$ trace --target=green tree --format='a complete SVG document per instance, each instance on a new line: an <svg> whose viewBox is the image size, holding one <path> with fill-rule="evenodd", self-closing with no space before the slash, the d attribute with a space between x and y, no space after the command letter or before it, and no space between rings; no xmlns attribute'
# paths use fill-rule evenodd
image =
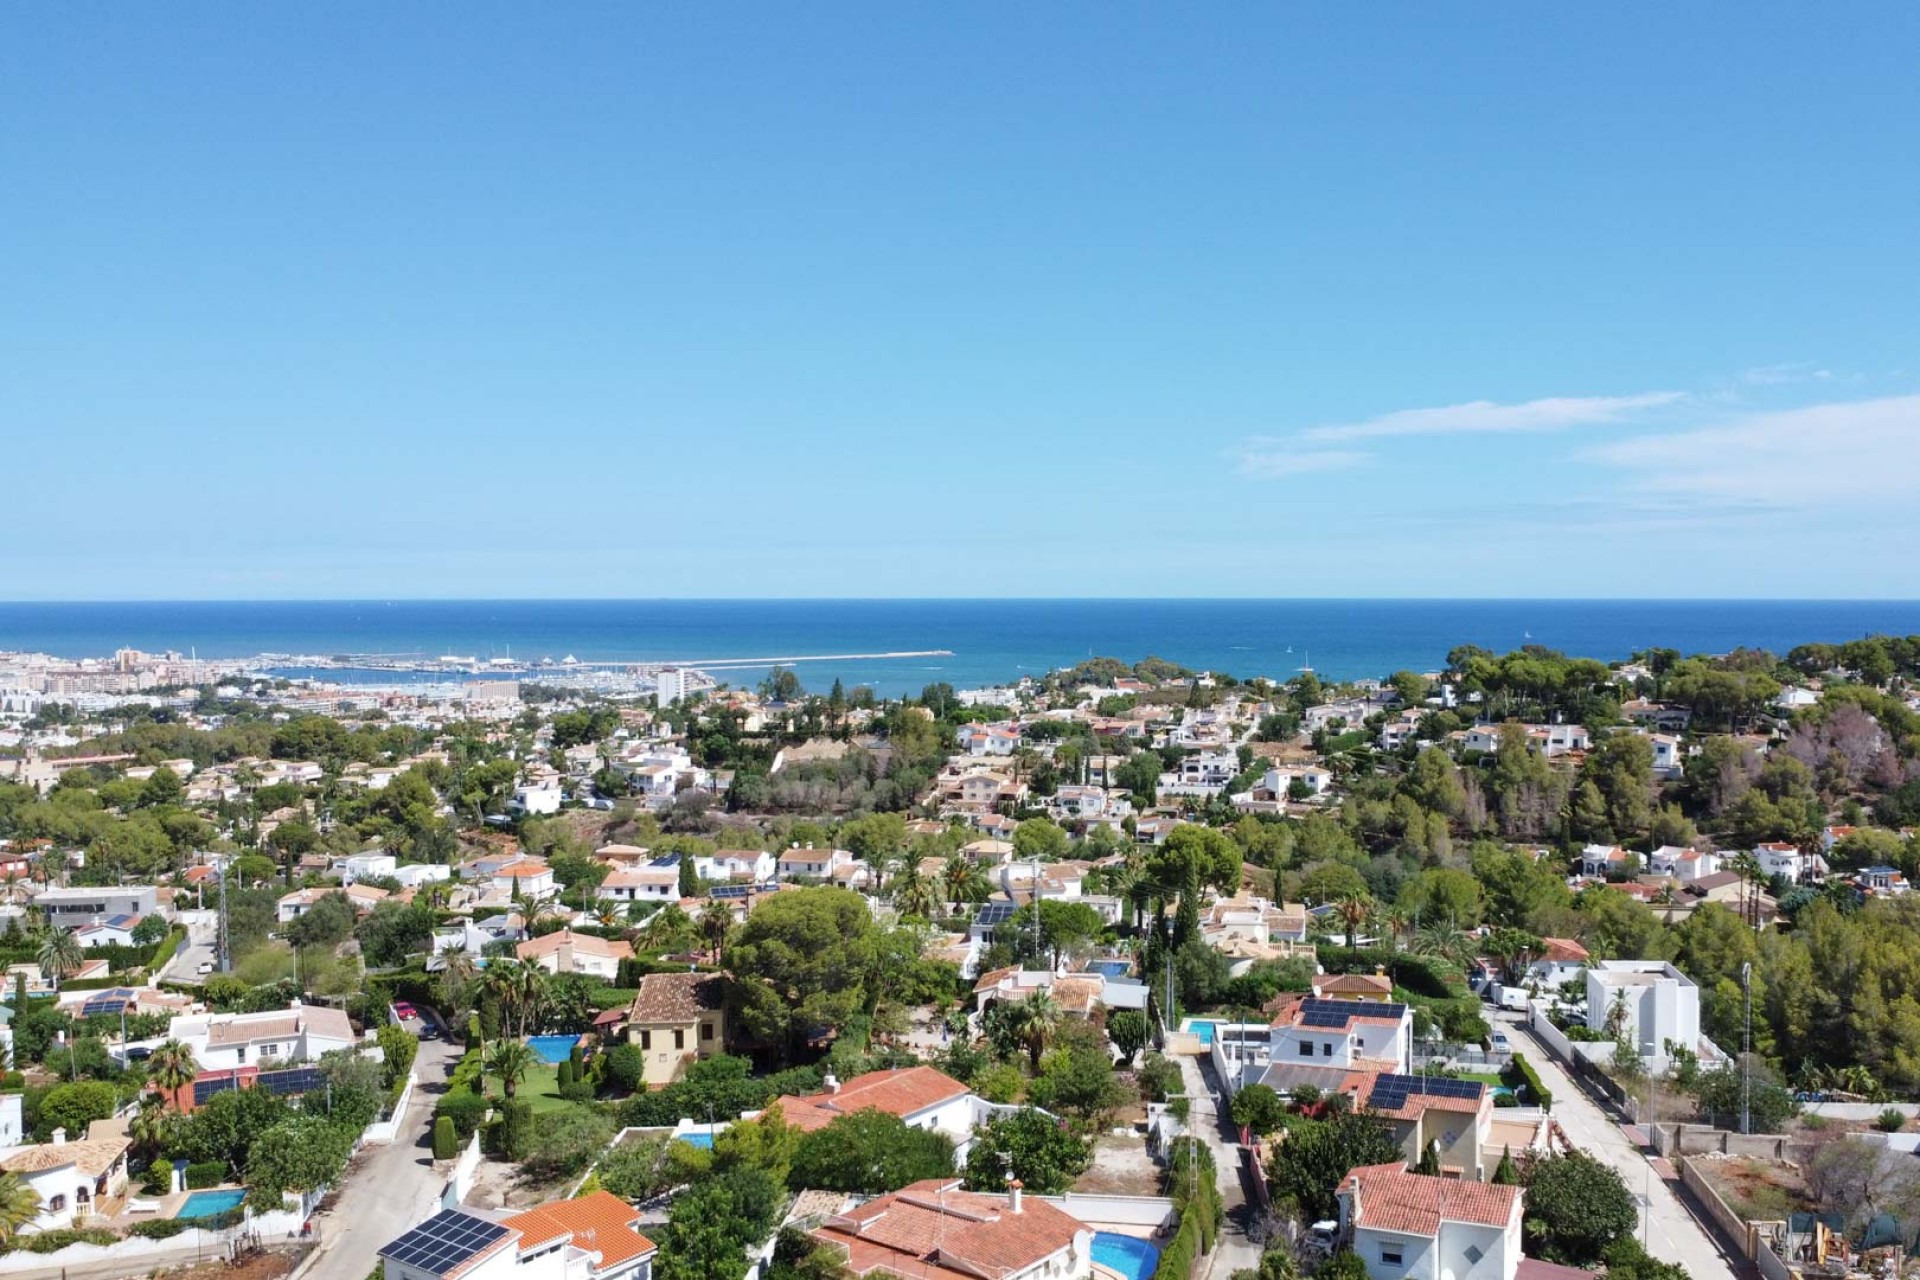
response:
<svg viewBox="0 0 1920 1280"><path fill-rule="evenodd" d="M84 950L78 940L70 932L57 927L49 926L40 930L35 941L35 957L43 973L52 984L54 991L58 992L65 977L80 967L85 958Z"/></svg>
<svg viewBox="0 0 1920 1280"><path fill-rule="evenodd" d="M42 1098L34 1130L37 1141L47 1142L55 1129L62 1129L70 1141L86 1138L88 1126L94 1121L110 1118L117 1108L117 1096L113 1085L97 1081L81 1081L54 1086Z"/></svg>
<svg viewBox="0 0 1920 1280"><path fill-rule="evenodd" d="M536 1064L537 1058L532 1048L521 1040L503 1039L495 1042L487 1051L485 1061L485 1072L500 1078L505 1097L510 1100L514 1098L520 1083Z"/></svg>
<svg viewBox="0 0 1920 1280"><path fill-rule="evenodd" d="M1017 1042L1024 1046L1029 1056L1030 1070L1038 1075L1043 1053L1061 1023L1062 1013L1050 993L1044 989L1037 988L1020 999L1009 1003L1005 1016L1011 1033Z"/></svg>
<svg viewBox="0 0 1920 1280"><path fill-rule="evenodd" d="M12 1242L34 1223L40 1213L41 1203L39 1194L24 1180L14 1173L0 1173L0 1242Z"/></svg>
<svg viewBox="0 0 1920 1280"><path fill-rule="evenodd" d="M358 915L350 901L342 891L323 895L287 926L285 933L290 942L297 947L335 947L353 934Z"/></svg>
<svg viewBox="0 0 1920 1280"><path fill-rule="evenodd" d="M1490 1180L1493 1185L1520 1185L1520 1175L1511 1154L1510 1146L1506 1146Z"/></svg>
<svg viewBox="0 0 1920 1280"><path fill-rule="evenodd" d="M955 1166L953 1142L945 1134L908 1125L896 1115L870 1108L839 1117L823 1128L800 1136L788 1180L795 1189L812 1188L863 1194L891 1192L918 1180L950 1176Z"/></svg>
<svg viewBox="0 0 1920 1280"><path fill-rule="evenodd" d="M1307 1221L1336 1217L1335 1190L1350 1169L1400 1160L1400 1149L1386 1123L1366 1112L1339 1112L1318 1120L1298 1119L1288 1126L1287 1140L1277 1147L1269 1163L1269 1178L1276 1200L1292 1200Z"/></svg>
<svg viewBox="0 0 1920 1280"><path fill-rule="evenodd" d="M169 1101L173 1101L179 1090L192 1083L200 1070L189 1045L176 1039L170 1038L154 1049L148 1061L148 1079L159 1088Z"/></svg>
<svg viewBox="0 0 1920 1280"><path fill-rule="evenodd" d="M1287 1113L1287 1105L1277 1092L1264 1084L1252 1084L1243 1089L1233 1099L1231 1113L1234 1123L1261 1137L1271 1134L1280 1127Z"/></svg>
<svg viewBox="0 0 1920 1280"><path fill-rule="evenodd" d="M250 1144L246 1159L246 1178L249 1188L249 1201L261 1209L278 1208L287 1192L309 1192L335 1184L345 1166L356 1134L350 1128L332 1124L319 1116L293 1116L261 1132Z"/></svg>
<svg viewBox="0 0 1920 1280"><path fill-rule="evenodd" d="M741 1168L697 1182L673 1200L667 1223L659 1238L660 1251L654 1274L661 1280L742 1280L748 1270L747 1248L763 1242L772 1231L781 1193L765 1170Z"/></svg>
<svg viewBox="0 0 1920 1280"><path fill-rule="evenodd" d="M1027 1192L1040 1195L1063 1194L1091 1162L1090 1146L1042 1112L1029 1108L996 1117L978 1134L967 1161L966 1185L975 1191L1001 1192L1010 1176L1020 1180Z"/></svg>
<svg viewBox="0 0 1920 1280"><path fill-rule="evenodd" d="M1111 1014L1107 1021L1107 1034L1121 1055L1121 1066L1130 1067L1136 1057L1149 1042L1152 1033L1144 1012L1136 1010L1121 1010Z"/></svg>
<svg viewBox="0 0 1920 1280"><path fill-rule="evenodd" d="M1526 1194L1526 1231L1544 1257L1567 1265L1586 1266L1599 1261L1613 1241L1631 1234L1637 1223L1636 1201L1616 1170L1582 1152L1529 1158L1521 1172Z"/></svg>
<svg viewBox="0 0 1920 1280"><path fill-rule="evenodd" d="M778 894L759 904L741 927L730 950L729 967L741 980L737 991L743 1031L751 1041L788 1048L820 1029L841 1029L872 1008L884 957L878 933L862 896L848 889L822 888L802 893Z"/></svg>
<svg viewBox="0 0 1920 1280"><path fill-rule="evenodd" d="M1013 837L1014 857L1023 861L1051 861L1063 858L1069 850L1069 840L1066 832L1046 818L1030 818L1022 821L1016 826Z"/></svg>
<svg viewBox="0 0 1920 1280"><path fill-rule="evenodd" d="M610 1117L588 1106L568 1106L542 1114L533 1132L521 1163L527 1172L538 1178L554 1178L576 1175L584 1171L614 1135L616 1125Z"/></svg>
<svg viewBox="0 0 1920 1280"><path fill-rule="evenodd" d="M386 900L378 903L359 924L356 931L367 965L375 967L388 967L403 964L408 956L430 950L434 922L434 914L422 904Z"/></svg>
<svg viewBox="0 0 1920 1280"><path fill-rule="evenodd" d="M451 1161L459 1156L460 1146L453 1120L450 1116L441 1115L434 1122L432 1133L432 1144L433 1156L436 1161Z"/></svg>

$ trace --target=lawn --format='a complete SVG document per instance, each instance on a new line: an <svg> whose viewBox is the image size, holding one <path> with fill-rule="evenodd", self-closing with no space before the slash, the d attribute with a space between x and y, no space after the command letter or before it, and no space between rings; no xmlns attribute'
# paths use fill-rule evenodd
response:
<svg viewBox="0 0 1920 1280"><path fill-rule="evenodd" d="M1492 1073L1463 1072L1458 1073L1458 1078L1463 1080L1480 1082L1490 1087L1498 1086L1503 1083L1498 1074Z"/></svg>
<svg viewBox="0 0 1920 1280"><path fill-rule="evenodd" d="M527 1101L536 1115L569 1106L558 1094L558 1065L541 1062L530 1068L517 1086L516 1096ZM498 1076L488 1076L489 1093L498 1099L500 1082Z"/></svg>

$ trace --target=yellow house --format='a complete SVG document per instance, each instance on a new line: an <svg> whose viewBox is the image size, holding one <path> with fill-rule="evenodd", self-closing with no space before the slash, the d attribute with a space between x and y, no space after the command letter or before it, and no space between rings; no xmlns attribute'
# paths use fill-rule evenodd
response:
<svg viewBox="0 0 1920 1280"><path fill-rule="evenodd" d="M676 1081L690 1062L725 1052L725 974L682 972L645 974L627 1017L627 1040L642 1052L644 1060L643 1079L646 1088L657 1088Z"/></svg>

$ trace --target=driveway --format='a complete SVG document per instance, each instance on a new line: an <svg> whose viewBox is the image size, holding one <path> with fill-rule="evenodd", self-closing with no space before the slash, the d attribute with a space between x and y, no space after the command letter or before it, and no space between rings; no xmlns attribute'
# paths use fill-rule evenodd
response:
<svg viewBox="0 0 1920 1280"><path fill-rule="evenodd" d="M1229 1276L1237 1270L1257 1268L1265 1247L1247 1235L1257 1207L1250 1204L1242 1170L1242 1150L1237 1141L1237 1131L1226 1114L1209 1060L1194 1057L1177 1056L1189 1102L1188 1129L1208 1144L1213 1156L1218 1189L1227 1215L1202 1280Z"/></svg>
<svg viewBox="0 0 1920 1280"><path fill-rule="evenodd" d="M205 980L198 971L201 963L214 963L217 927L190 925L188 929L188 939L159 974L154 975L152 981L156 986L161 980L196 985Z"/></svg>
<svg viewBox="0 0 1920 1280"><path fill-rule="evenodd" d="M305 1280L365 1280L375 1265L377 1250L438 1211L444 1181L432 1168L430 1129L434 1103L444 1091L446 1077L462 1052L459 1047L443 1040L422 1042L414 1069L417 1080L405 1119L393 1144L366 1149L349 1169L333 1206L315 1217L320 1252L303 1274Z"/></svg>
<svg viewBox="0 0 1920 1280"><path fill-rule="evenodd" d="M1547 1048L1520 1023L1501 1022L1517 1051L1524 1053L1554 1097L1552 1114L1574 1145L1617 1170L1640 1205L1647 1250L1657 1258L1684 1266L1694 1280L1733 1280L1733 1270L1711 1234L1695 1220L1665 1181L1653 1173L1649 1161L1620 1128L1563 1070Z"/></svg>

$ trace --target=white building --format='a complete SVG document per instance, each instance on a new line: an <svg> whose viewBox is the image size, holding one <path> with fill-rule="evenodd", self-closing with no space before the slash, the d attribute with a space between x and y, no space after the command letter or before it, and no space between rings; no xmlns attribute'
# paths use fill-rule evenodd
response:
<svg viewBox="0 0 1920 1280"><path fill-rule="evenodd" d="M331 869L340 877L343 884L351 884L358 880L373 878L390 878L395 876L398 868L397 859L393 854L377 851L368 851L335 860Z"/></svg>
<svg viewBox="0 0 1920 1280"><path fill-rule="evenodd" d="M1304 999L1272 1024L1269 1042L1269 1060L1274 1063L1308 1063L1346 1068L1366 1065L1399 1072L1411 1070L1412 1012L1408 1005L1390 1001L1313 998Z"/></svg>
<svg viewBox="0 0 1920 1280"><path fill-rule="evenodd" d="M1655 960L1614 960L1594 962L1587 967L1587 1027L1605 1033L1611 1019L1619 1018L1619 1034L1647 1060L1664 1060L1667 1042L1693 1051L1701 1041L1698 989L1694 982L1669 963Z"/></svg>
<svg viewBox="0 0 1920 1280"><path fill-rule="evenodd" d="M976 1129L1004 1109L979 1098L965 1085L928 1066L869 1072L841 1083L830 1074L825 1078L823 1092L809 1096L781 1096L769 1104L769 1110L778 1110L787 1124L804 1132L821 1129L842 1116L873 1108L898 1117L910 1127L944 1133L955 1143L956 1160L963 1166Z"/></svg>
<svg viewBox="0 0 1920 1280"><path fill-rule="evenodd" d="M611 981L617 977L620 962L633 954L631 944L624 941L612 941L590 934L577 934L569 930L564 929L516 944L515 951L517 958L549 973L568 973L583 974Z"/></svg>
<svg viewBox="0 0 1920 1280"><path fill-rule="evenodd" d="M776 877L778 864L772 853L754 850L720 850L710 856L697 856L694 863L695 873L701 881L709 883L727 883L740 882L758 884L771 882Z"/></svg>
<svg viewBox="0 0 1920 1280"><path fill-rule="evenodd" d="M120 1194L127 1184L127 1157L131 1144L126 1135L111 1133L109 1122L95 1122L88 1136L70 1141L64 1129L54 1129L51 1142L17 1147L0 1156L0 1170L18 1177L40 1198L40 1212L30 1225L38 1231L66 1228L84 1221L99 1203ZM13 1128L18 1131L19 1095L9 1095L8 1104L14 1111Z"/></svg>
<svg viewBox="0 0 1920 1280"><path fill-rule="evenodd" d="M1343 1178L1338 1189L1340 1234L1366 1266L1370 1280L1515 1280L1522 1257L1523 1194L1521 1188L1410 1173L1401 1163L1357 1167Z"/></svg>
<svg viewBox="0 0 1920 1280"><path fill-rule="evenodd" d="M524 814L547 815L556 813L560 810L563 798L563 789L556 779L543 778L539 780L524 783L516 787L509 803L510 809Z"/></svg>
<svg viewBox="0 0 1920 1280"><path fill-rule="evenodd" d="M596 895L600 901L626 905L638 902L671 902L679 900L679 866L677 860L667 865L652 865L619 869L610 873L597 888Z"/></svg>
<svg viewBox="0 0 1920 1280"><path fill-rule="evenodd" d="M665 708L686 697L693 687L689 672L681 668L664 668L656 674L656 706Z"/></svg>
<svg viewBox="0 0 1920 1280"><path fill-rule="evenodd" d="M636 1209L603 1190L574 1199L551 1202L495 1221L447 1208L378 1251L387 1280L578 1280L650 1280L656 1245L639 1231L640 1215Z"/></svg>
<svg viewBox="0 0 1920 1280"><path fill-rule="evenodd" d="M187 1044L202 1071L224 1070L247 1065L271 1065L295 1060L316 1061L326 1052L360 1048L344 1010L304 1005L296 999L288 1009L236 1014L192 1014L172 1018L167 1036Z"/></svg>
<svg viewBox="0 0 1920 1280"><path fill-rule="evenodd" d="M1012 755L1021 744L1021 733L1016 729L1002 725L968 724L957 731L958 750L972 757Z"/></svg>
<svg viewBox="0 0 1920 1280"><path fill-rule="evenodd" d="M815 849L810 846L789 848L779 855L777 869L781 879L827 880L852 867L858 861L850 851L834 849Z"/></svg>

